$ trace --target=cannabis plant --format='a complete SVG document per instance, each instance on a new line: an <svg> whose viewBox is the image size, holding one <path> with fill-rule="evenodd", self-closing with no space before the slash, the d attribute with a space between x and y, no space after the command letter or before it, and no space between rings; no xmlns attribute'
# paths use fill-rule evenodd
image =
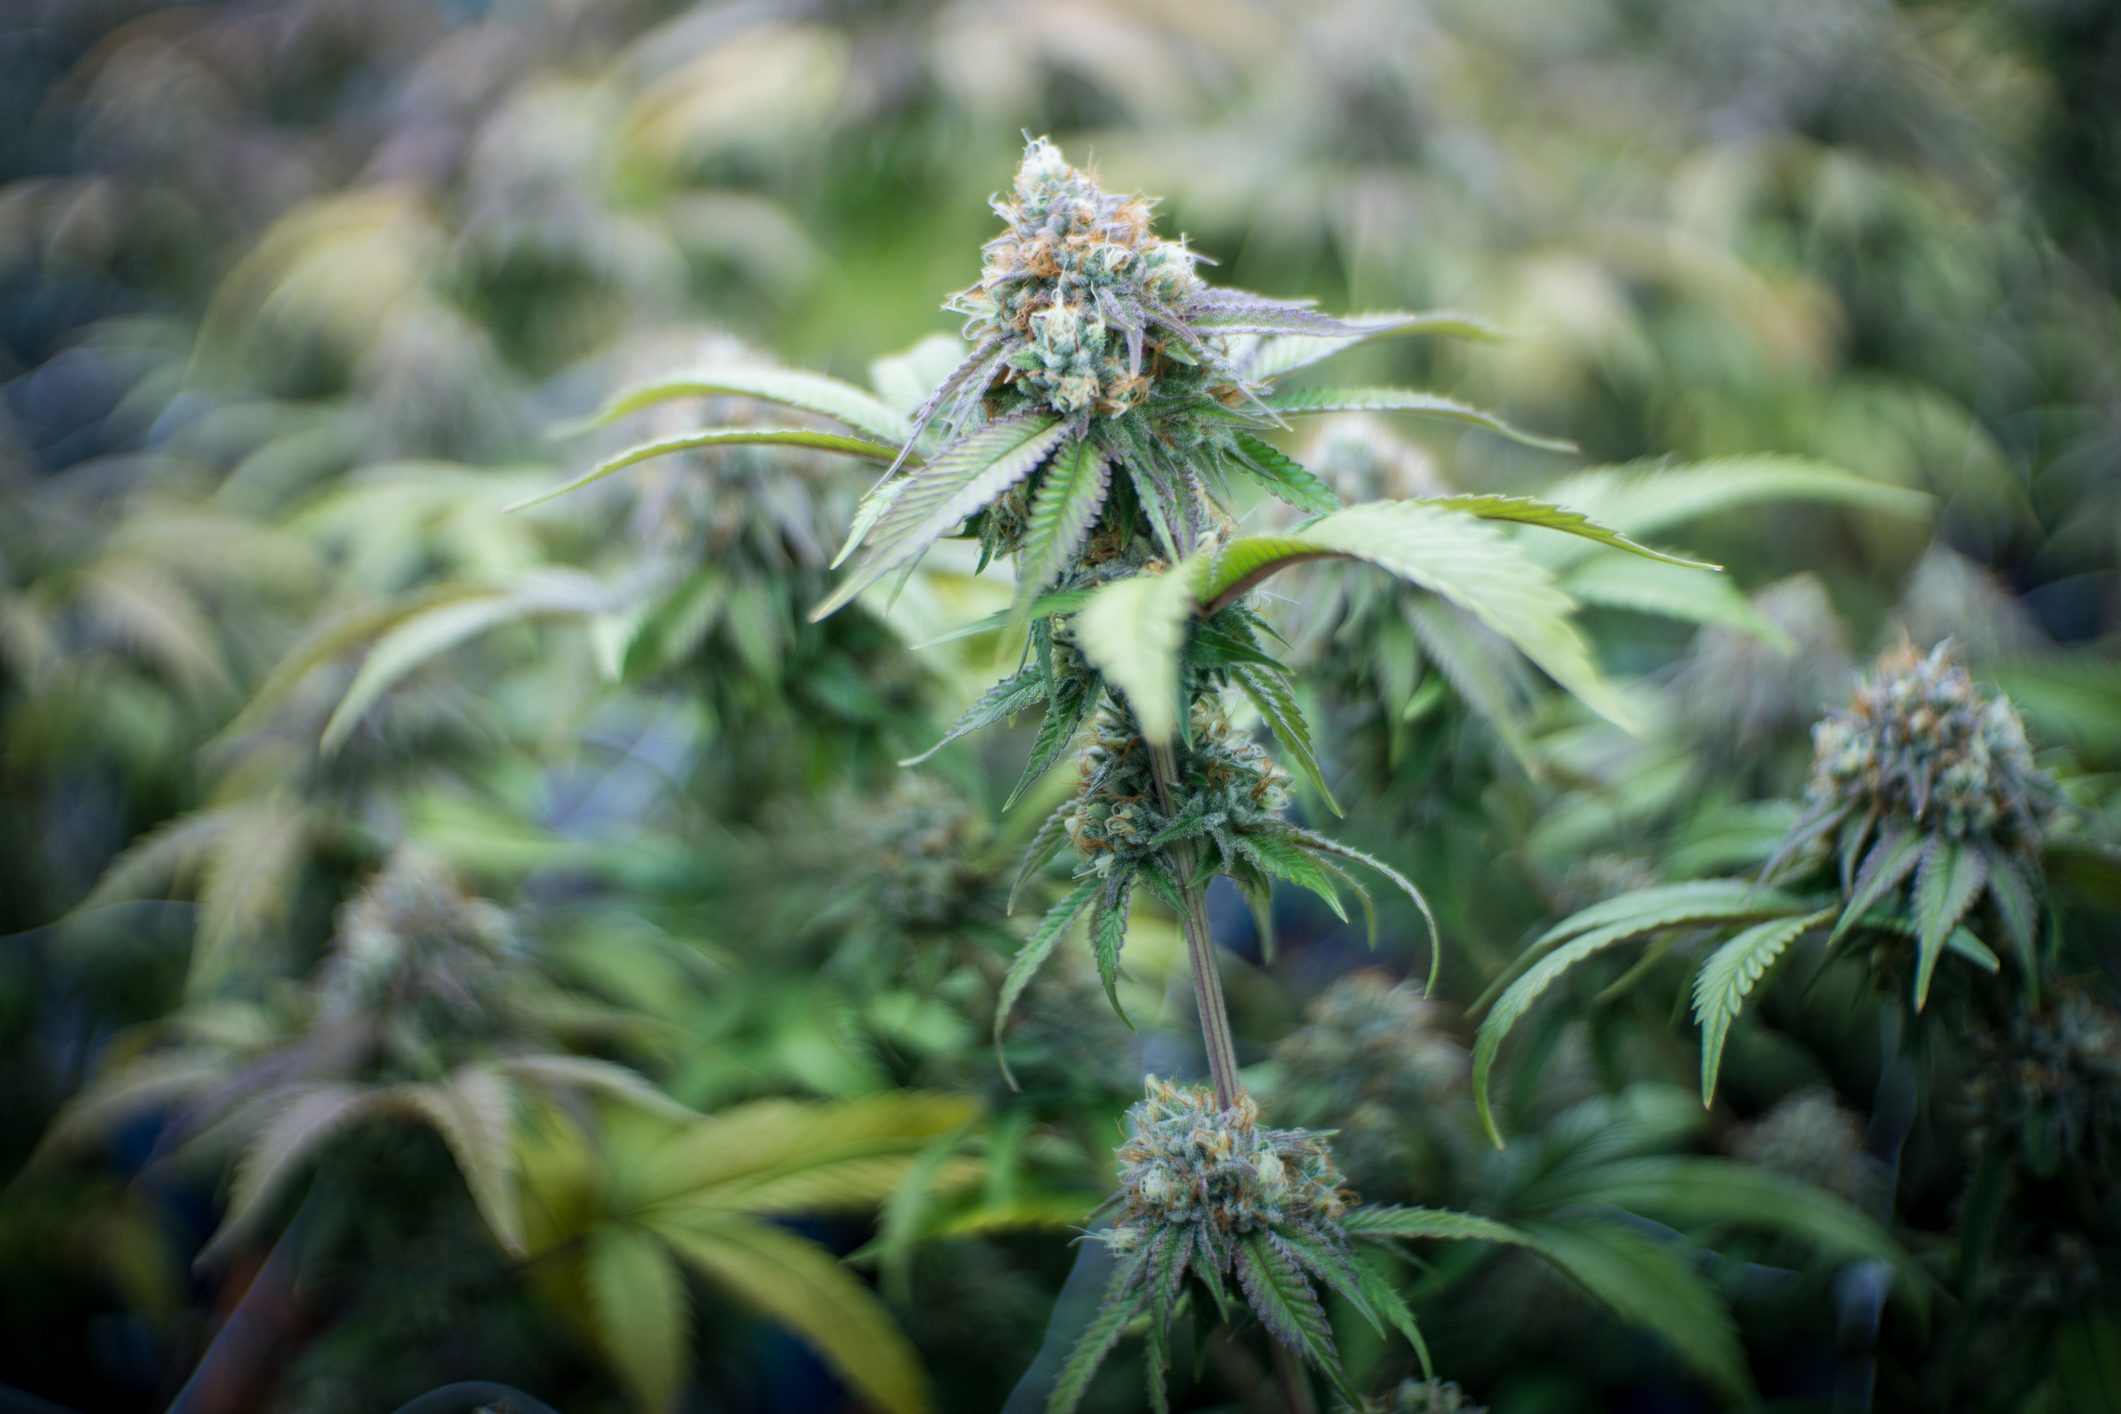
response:
<svg viewBox="0 0 2121 1414"><path fill-rule="evenodd" d="M2035 765L2022 720L2007 699L1986 695L1952 659L1948 643L1922 655L1905 645L1884 654L1844 707L1816 724L1808 801L1754 881L1705 879L1636 890L1581 911L1547 931L1497 985L1475 1049L1475 1095L1487 1116L1486 1077L1510 1028L1562 974L1591 956L1622 943L1651 937L1659 955L1697 929L1750 924L1702 960L1694 982L1693 1011L1701 1029L1701 1082L1705 1102L1713 1094L1729 1027L1765 974L1804 934L1823 928L1830 955L1861 949L1876 980L1907 995L1910 1015L1924 1011L1940 961L1949 953L1990 974L2003 966L1989 940L2006 945L2027 996L2037 996L2042 964L2036 951L2041 851L2063 807L2055 784Z"/></svg>
<svg viewBox="0 0 2121 1414"><path fill-rule="evenodd" d="M981 280L952 299L971 349L908 418L854 387L810 374L741 368L705 369L619 396L608 416L696 393L743 393L839 422L851 431L725 427L655 441L603 463L574 486L658 454L699 447L777 443L840 451L884 464L887 473L863 501L839 560L850 569L815 613L827 617L887 577L902 583L936 541L955 532L977 542L981 561L1014 560L1016 605L991 625L1023 641L1023 665L967 711L944 741L1037 706L1043 713L1018 796L1084 738L1075 758L1076 791L1039 828L1024 865L1029 874L1072 848L1079 862L1074 887L1043 917L1005 979L996 1028L1076 919L1085 915L1099 972L1113 1004L1132 895L1144 887L1182 920L1212 1084L1196 1091L1156 1081L1132 1114L1112 1243L1121 1257L1105 1303L1063 1371L1049 1407L1065 1412L1135 1314L1148 1315L1151 1397L1161 1405L1170 1321L1190 1300L1224 1313L1247 1304L1274 1337L1354 1394L1340 1371L1317 1289L1333 1290L1376 1326L1413 1332L1403 1301L1352 1253L1351 1239L1427 1235L1460 1219L1347 1208L1323 1136L1262 1129L1240 1079L1204 903L1204 883L1219 873L1262 902L1277 878L1315 891L1340 912L1342 885L1370 903L1349 866L1368 867L1428 906L1396 869L1286 819L1292 775L1232 723L1230 697L1250 701L1310 787L1331 806L1311 733L1252 592L1274 572L1309 560L1342 559L1377 566L1462 608L1599 711L1624 713L1569 621L1572 600L1498 523L1537 526L1682 565L1558 505L1493 495L1436 496L1343 509L1330 487L1267 440L1291 415L1396 410L1448 418L1539 446L1560 447L1447 397L1389 388L1278 390L1282 377L1381 334L1463 333L1477 327L1457 316L1378 315L1349 320L1205 283L1187 246L1153 234L1148 201L1109 194L1041 138L1029 144L1011 193L993 204L1007 229L985 247ZM1251 481L1308 517L1282 533L1241 535L1228 500L1235 481Z"/></svg>
<svg viewBox="0 0 2121 1414"><path fill-rule="evenodd" d="M446 867L418 850L404 850L373 878L343 913L338 937L291 1017L237 1004L198 1007L134 1039L131 1057L82 1094L46 1135L46 1150L78 1142L117 1120L174 1105L163 1150L234 1140L242 1150L226 1215L201 1260L218 1261L269 1218L286 1189L326 1148L374 1118L427 1124L443 1136L495 1239L512 1253L523 1251L523 1228L511 1147L512 1115L522 1091L605 1092L665 1110L676 1107L636 1071L561 1048L553 1029L623 1031L628 1020L560 992L534 961L512 918L493 904L468 895Z"/></svg>

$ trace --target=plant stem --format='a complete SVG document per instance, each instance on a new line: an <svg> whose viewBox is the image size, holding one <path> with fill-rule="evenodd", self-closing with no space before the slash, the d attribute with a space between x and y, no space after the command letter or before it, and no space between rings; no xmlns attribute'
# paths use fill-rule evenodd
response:
<svg viewBox="0 0 2121 1414"><path fill-rule="evenodd" d="M1232 1108L1243 1089L1214 946L1207 916L1204 887L1189 882L1183 890L1181 922L1188 952L1203 1044L1218 1108ZM1170 746L1151 747L1152 773L1160 808L1167 817L1172 813L1168 783L1175 778L1175 766ZM1191 844L1176 851L1181 877L1190 881L1195 862Z"/></svg>

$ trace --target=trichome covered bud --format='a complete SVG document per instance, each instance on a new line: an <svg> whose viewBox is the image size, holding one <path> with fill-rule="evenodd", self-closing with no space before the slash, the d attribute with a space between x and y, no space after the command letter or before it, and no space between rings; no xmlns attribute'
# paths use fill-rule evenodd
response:
<svg viewBox="0 0 2121 1414"><path fill-rule="evenodd" d="M986 245L981 282L958 297L951 307L971 316L964 334L976 342L1000 334L1014 345L1006 360L1017 381L1061 415L1123 413L1144 395L1145 328L1157 313L1169 311L1202 285L1183 242L1164 241L1152 233L1148 200L1109 194L1090 175L1068 165L1054 145L1042 138L1031 143L1017 173L1012 198L993 202L1009 229Z"/></svg>
<svg viewBox="0 0 2121 1414"><path fill-rule="evenodd" d="M1129 1139L1119 1150L1122 1204L1112 1238L1122 1249L1163 1228L1194 1225L1215 1248L1233 1238L1286 1225L1331 1224L1341 1215L1345 1202L1325 1137L1306 1130L1273 1130L1260 1127L1257 1106L1249 1094L1240 1092L1232 1108L1217 1110L1211 1090L1180 1087L1150 1076L1145 1098L1129 1109Z"/></svg>
<svg viewBox="0 0 2121 1414"><path fill-rule="evenodd" d="M1248 736L1233 729L1217 698L1204 697L1191 704L1192 748L1179 748L1178 778L1166 784L1170 810L1161 808L1149 750L1127 710L1108 702L1099 708L1076 759L1079 792L1065 823L1070 843L1102 874L1118 863L1135 863L1162 847L1150 842L1183 816L1229 838L1277 823L1290 800L1290 775Z"/></svg>
<svg viewBox="0 0 2121 1414"><path fill-rule="evenodd" d="M1887 653L1859 684L1849 707L1831 714L1814 728L1815 755L1809 792L1814 801L1850 806L1852 815L1903 819L1927 833L2027 850L2039 840L2049 784L2034 763L2021 718L2006 698L1985 698L1966 671L1952 661L1947 643L1924 655L1906 645Z"/></svg>

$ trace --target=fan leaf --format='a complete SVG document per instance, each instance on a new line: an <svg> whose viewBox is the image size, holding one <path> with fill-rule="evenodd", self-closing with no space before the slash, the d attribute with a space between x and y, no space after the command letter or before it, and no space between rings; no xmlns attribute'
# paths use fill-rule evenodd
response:
<svg viewBox="0 0 2121 1414"><path fill-rule="evenodd" d="M749 1304L802 1337L857 1394L890 1414L927 1414L932 1400L917 1356L881 1301L824 1250L781 1229L740 1218L677 1215L651 1218L648 1225L690 1265Z"/></svg>
<svg viewBox="0 0 2121 1414"><path fill-rule="evenodd" d="M677 1265L662 1241L631 1225L603 1221L592 1228L585 1240L584 1277L597 1335L626 1384L631 1387L646 1408L658 1414L671 1406L685 1365L690 1323L689 1299Z"/></svg>
<svg viewBox="0 0 2121 1414"><path fill-rule="evenodd" d="M691 370L621 391L589 418L555 433L563 436L604 426L636 411L679 398L706 396L741 396L776 403L829 417L881 442L903 446L913 434L910 420L864 389L828 376L793 369L732 365Z"/></svg>
<svg viewBox="0 0 2121 1414"><path fill-rule="evenodd" d="M1943 837L1935 837L1925 850L1917 873L1913 898L1918 954L1914 991L1915 1010L1923 1010L1935 966L1955 928L1981 893L1987 873L1984 857L1976 847Z"/></svg>
<svg viewBox="0 0 2121 1414"><path fill-rule="evenodd" d="M1110 465L1101 451L1087 439L1066 446L1052 458L1033 503L1022 545L1016 556L1017 605L1027 618L1036 609L1023 609L1060 575L1077 554L1103 508L1110 486Z"/></svg>
<svg viewBox="0 0 2121 1414"><path fill-rule="evenodd" d="M1799 917L1772 920L1746 929L1721 946L1702 967L1694 988L1694 1014L1701 1031L1701 1078L1703 1106L1711 1105L1729 1028L1754 986L1795 939L1811 928L1822 926L1834 916L1832 908Z"/></svg>
<svg viewBox="0 0 2121 1414"><path fill-rule="evenodd" d="M746 427L706 429L640 444L600 463L589 472L554 489L517 501L504 509L514 513L548 502L591 484L615 472L651 459L681 452L727 446L756 445L783 445L833 452L889 464L903 455L898 448L866 439L807 429L781 429Z"/></svg>
<svg viewBox="0 0 2121 1414"><path fill-rule="evenodd" d="M1272 412L1297 414L1368 411L1403 411L1462 422L1537 448L1566 453L1578 451L1574 443L1565 440L1545 438L1519 430L1493 414L1439 395L1400 389L1367 387L1347 389L1316 389L1274 394L1262 400Z"/></svg>
<svg viewBox="0 0 2121 1414"><path fill-rule="evenodd" d="M1197 556L1162 575L1142 575L1106 584L1086 602L1075 618L1078 642L1085 656L1104 676L1107 684L1124 695L1144 738L1153 745L1167 745L1178 729L1180 660L1189 621L1196 609L1195 589L1208 565L1207 557Z"/></svg>
<svg viewBox="0 0 2121 1414"><path fill-rule="evenodd" d="M907 478L875 526L855 568L812 613L813 622L827 617L885 574L915 559L946 533L1031 474L1068 434L1069 427L1044 414L1020 414L984 424L939 452L934 459Z"/></svg>

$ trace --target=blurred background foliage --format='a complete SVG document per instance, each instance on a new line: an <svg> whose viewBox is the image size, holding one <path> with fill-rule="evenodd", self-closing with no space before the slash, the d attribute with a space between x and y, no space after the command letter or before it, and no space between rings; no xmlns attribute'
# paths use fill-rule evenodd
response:
<svg viewBox="0 0 2121 1414"><path fill-rule="evenodd" d="M1576 570L1587 630L1641 720L1634 735L1580 713L1522 662L1415 594L1317 572L1286 604L1352 841L1413 873L1443 916L1442 985L1424 1001L1419 923L1387 910L1381 946L1294 897L1262 919L1214 894L1243 1054L1277 1121L1338 1128L1341 1163L1364 1195L1543 1224L1641 1298L1613 1315L1526 1255L1453 1245L1403 1274L1443 1372L1497 1411L1716 1408L1749 1388L1784 1408L2121 1409L2121 1066L2112 839L2121 724L2121 12L2096 0L1041 0L677 4L662 0L22 0L0 17L0 496L0 1382L79 1410L384 1410L454 1379L503 1380L566 1410L993 1409L1070 1317L1071 1230L1109 1188L1117 1118L1142 1078L1199 1066L1173 928L1145 907L1129 940L1123 1026L1078 958L1037 981L1003 1039L1020 1091L985 1045L1001 976L1026 924L1007 905L1017 847L1062 791L1057 778L1002 815L1032 722L902 771L992 674L995 633L915 649L1009 603L948 545L898 599L809 624L862 484L836 463L779 447L689 452L506 515L630 439L564 431L621 386L689 362L783 361L838 373L908 411L954 356L941 298L970 281L1026 128L1150 194L1228 283L1343 310L1454 307L1506 330L1501 342L1384 341L1350 356L1349 379L1417 380L1581 444L1580 459L1418 424L1350 418L1288 448L1352 495L1565 489L1729 569L1731 593L1697 602ZM1470 1117L1466 1012L1555 919L1629 888L1757 866L1798 811L1812 722L1903 632L2009 692L2080 814L2056 873L2053 952L2077 968L2062 999L2009 1035L1937 1034L1914 1085L1848 977L1793 971L1733 1031L1716 1106L1693 1104L1687 944L1557 986L1505 1056L1496 1091L1511 1149L1492 1155ZM1259 1356L1218 1337L1176 1395L1187 1407L1274 1406ZM1833 1193L1894 1229L1907 1268L1826 1239L1792 1191ZM1737 490L1742 456L1807 458L1855 472L1864 494ZM1667 458L1699 464L1644 506L1578 468ZM2029 1179L1978 1181L1999 1112L2022 1130ZM1413 1373L1348 1330L1348 1364L1379 1391ZM1127 1408L1136 1388L1121 1358L1091 1398ZM629 440L698 425L681 405ZM782 419L722 398L711 421Z"/></svg>

